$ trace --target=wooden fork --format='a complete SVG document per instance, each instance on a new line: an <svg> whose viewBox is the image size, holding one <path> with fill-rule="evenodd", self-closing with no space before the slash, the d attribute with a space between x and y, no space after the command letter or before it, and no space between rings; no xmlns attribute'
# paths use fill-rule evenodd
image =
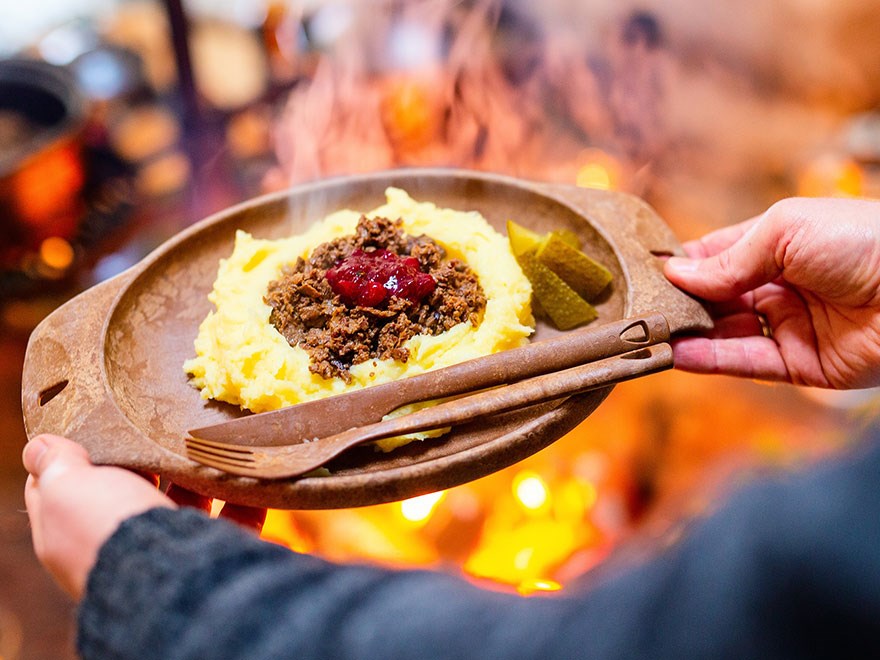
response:
<svg viewBox="0 0 880 660"><path fill-rule="evenodd" d="M247 446L194 438L186 438L186 450L190 458L205 465L237 475L266 479L277 479L301 476L322 466L349 448L367 442L417 432L444 428L471 421L484 416L555 400L670 368L673 363L672 349L666 342L627 353L455 399L402 416L355 428L323 438L285 446Z"/></svg>
<svg viewBox="0 0 880 660"><path fill-rule="evenodd" d="M580 329L551 338L463 362L408 378L302 403L273 411L255 414L187 431L193 438L251 446L299 444L305 439L330 437L348 429L378 422L397 409L408 404L464 395L550 373L668 341L670 337L670 328L664 314L650 312L639 316Z"/></svg>

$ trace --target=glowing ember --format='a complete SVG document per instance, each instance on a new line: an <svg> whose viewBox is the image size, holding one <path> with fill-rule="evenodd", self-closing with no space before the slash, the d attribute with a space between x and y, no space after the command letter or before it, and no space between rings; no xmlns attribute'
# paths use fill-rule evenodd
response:
<svg viewBox="0 0 880 660"><path fill-rule="evenodd" d="M48 266L57 270L65 270L72 264L74 257L74 251L69 242L62 238L58 237L51 237L46 239L41 243L39 252L41 260Z"/></svg>
<svg viewBox="0 0 880 660"><path fill-rule="evenodd" d="M517 586L517 591L523 595L529 595L538 592L548 592L562 590L562 585L555 581L547 579L533 579L531 580L525 580Z"/></svg>
<svg viewBox="0 0 880 660"><path fill-rule="evenodd" d="M514 479L513 488L517 498L524 507L529 510L541 510L548 502L549 496L547 486L538 474L531 472L522 472Z"/></svg>
<svg viewBox="0 0 880 660"><path fill-rule="evenodd" d="M578 169L575 181L577 186L605 190L620 189L623 177L621 165L617 159L597 149L587 149L581 155L584 164Z"/></svg>
<svg viewBox="0 0 880 660"><path fill-rule="evenodd" d="M400 503L401 516L410 522L419 523L425 522L429 519L444 496L444 492L441 491L405 500Z"/></svg>
<svg viewBox="0 0 880 660"><path fill-rule="evenodd" d="M13 179L13 198L17 213L25 222L36 227L51 228L53 233L65 235L72 234L75 223L76 211L70 207L76 203L72 201L85 182L85 173L80 162L77 148L66 143L52 148L30 166L20 171Z"/></svg>

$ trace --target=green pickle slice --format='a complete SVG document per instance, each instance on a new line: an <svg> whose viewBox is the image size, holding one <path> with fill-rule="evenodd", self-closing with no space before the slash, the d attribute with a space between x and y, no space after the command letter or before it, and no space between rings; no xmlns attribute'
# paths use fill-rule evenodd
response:
<svg viewBox="0 0 880 660"><path fill-rule="evenodd" d="M558 235L550 233L537 249L536 254L537 259L552 271L577 293L588 301L593 299L606 288L613 276L609 270L574 247Z"/></svg>
<svg viewBox="0 0 880 660"><path fill-rule="evenodd" d="M511 249L515 257L530 252L535 252L539 247L544 237L512 221L508 220L507 225L508 238Z"/></svg>
<svg viewBox="0 0 880 660"><path fill-rule="evenodd" d="M580 251L580 239L575 233L565 229L539 234L508 219L507 226L510 248L533 288L533 311L548 317L558 329L565 330L591 322L598 317L597 311L590 302L608 286L612 278L611 272L605 267Z"/></svg>
<svg viewBox="0 0 880 660"><path fill-rule="evenodd" d="M539 261L534 252L527 252L515 256L523 271L532 284L533 294L541 309L547 314L559 330L566 330L584 324L596 319L598 315L596 309L543 263Z"/></svg>

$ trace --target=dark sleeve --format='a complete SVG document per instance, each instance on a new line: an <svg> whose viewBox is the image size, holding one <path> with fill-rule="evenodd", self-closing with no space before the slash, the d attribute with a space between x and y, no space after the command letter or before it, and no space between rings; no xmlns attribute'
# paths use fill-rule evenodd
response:
<svg viewBox="0 0 880 660"><path fill-rule="evenodd" d="M144 659L281 658L323 659L502 658L506 660L593 658L733 658L838 657L847 648L847 657L880 657L880 444L876 442L844 460L756 485L737 494L720 512L696 525L682 542L654 560L584 591L572 588L555 597L524 598L479 589L459 578L430 571L391 571L368 566L336 565L257 540L234 526L188 510L156 509L126 521L102 548L79 612L78 646L84 659Z"/></svg>

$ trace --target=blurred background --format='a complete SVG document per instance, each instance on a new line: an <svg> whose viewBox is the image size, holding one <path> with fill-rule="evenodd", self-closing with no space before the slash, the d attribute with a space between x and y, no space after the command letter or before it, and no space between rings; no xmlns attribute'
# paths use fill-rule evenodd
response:
<svg viewBox="0 0 880 660"><path fill-rule="evenodd" d="M878 197L880 187L880 6L867 0L775 0L763 3L683 0L546 0L540 4L514 0L226 0L34 0L0 5L0 583L0 658L73 658L73 609L34 560L23 502L21 371L28 334L46 315L85 288L123 271L184 227L235 202L324 176L421 165L463 167L636 194L649 201L683 241L759 213L776 200L791 195ZM879 410L875 391L832 393L723 378L667 373L619 386L590 418L553 446L520 464L471 484L395 504L333 512L268 512L266 539L334 559L434 567L494 588L524 595L567 588L675 542L689 522L713 510L729 490L771 470L796 470L846 446Z"/></svg>

